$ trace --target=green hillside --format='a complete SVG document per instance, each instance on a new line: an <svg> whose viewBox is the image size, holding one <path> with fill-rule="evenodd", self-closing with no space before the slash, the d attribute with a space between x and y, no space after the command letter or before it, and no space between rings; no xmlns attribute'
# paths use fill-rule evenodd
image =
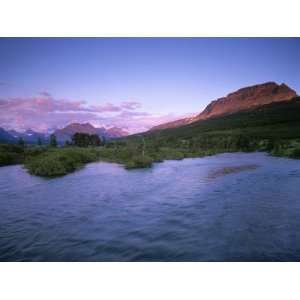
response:
<svg viewBox="0 0 300 300"><path fill-rule="evenodd" d="M151 137L160 136L168 137L175 136L179 138L190 138L208 133L213 134L223 133L228 130L233 133L235 131L239 132L242 131L251 137L264 138L268 138L272 137L277 138L296 138L300 137L300 132L297 130L289 130L292 128L299 129L300 121L300 96L288 102L277 102L263 106L257 109L238 113L217 118L200 121L184 126L145 133L145 136Z"/></svg>

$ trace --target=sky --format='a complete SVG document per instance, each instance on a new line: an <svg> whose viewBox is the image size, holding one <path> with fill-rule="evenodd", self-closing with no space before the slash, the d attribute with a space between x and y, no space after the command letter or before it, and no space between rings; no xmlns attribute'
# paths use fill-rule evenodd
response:
<svg viewBox="0 0 300 300"><path fill-rule="evenodd" d="M300 94L300 38L0 38L0 127L22 131L30 128L39 131L50 131L73 122L90 123L95 126L122 127L132 133L146 130L155 125L200 113L209 102L245 86L272 81L279 83L285 83Z"/></svg>

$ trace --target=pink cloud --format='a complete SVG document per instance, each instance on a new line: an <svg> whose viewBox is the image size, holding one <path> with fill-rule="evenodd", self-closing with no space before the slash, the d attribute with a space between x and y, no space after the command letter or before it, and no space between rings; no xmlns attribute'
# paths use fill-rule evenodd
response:
<svg viewBox="0 0 300 300"><path fill-rule="evenodd" d="M55 99L50 97L36 96L38 97L22 98L20 97L16 98L2 99L0 100L1 110L4 110L6 112L14 112L21 111L19 112L29 111L33 111L37 113L41 113L59 111L77 111L84 110L83 103L85 102L81 101L69 101L61 99Z"/></svg>
<svg viewBox="0 0 300 300"><path fill-rule="evenodd" d="M123 102L116 104L108 103L101 105L88 105L85 101L61 99L54 98L49 92L41 92L38 96L25 98L26 97L20 97L0 99L0 127L19 130L25 130L29 128L40 131L45 131L51 128L60 128L70 123L75 122L83 123L88 122L96 126L103 126L110 127L115 126L128 129L132 133L145 131L156 125L163 123L172 121L190 115L164 115L162 116L150 114L146 112L137 110L142 105L138 102L133 101Z"/></svg>

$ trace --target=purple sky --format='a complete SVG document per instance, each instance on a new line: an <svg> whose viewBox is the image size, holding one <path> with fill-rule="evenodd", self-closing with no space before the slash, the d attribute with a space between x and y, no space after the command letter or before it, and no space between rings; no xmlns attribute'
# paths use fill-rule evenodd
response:
<svg viewBox="0 0 300 300"><path fill-rule="evenodd" d="M60 38L0 38L0 128L23 130L30 128L42 131L62 127L72 122L89 122L96 126L116 126L125 128L132 132L143 131L157 124L198 113L211 101L242 87L268 81L284 82L300 93L300 38Z"/></svg>

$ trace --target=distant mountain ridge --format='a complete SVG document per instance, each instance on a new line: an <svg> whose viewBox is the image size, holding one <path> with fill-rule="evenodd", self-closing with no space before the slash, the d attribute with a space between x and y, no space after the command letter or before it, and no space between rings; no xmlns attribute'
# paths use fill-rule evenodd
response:
<svg viewBox="0 0 300 300"><path fill-rule="evenodd" d="M111 139L121 137L128 135L127 131L121 128L116 127L112 127L107 129L103 127L99 128L93 126L89 123L79 124L81 123L72 123L63 128L55 130L54 133L57 139L58 143L62 144L67 141L71 141L73 135L78 132L78 133L97 134L100 138L105 139ZM39 139L43 144L49 143L49 133L40 133L29 129L24 132L19 132L15 130L6 130L0 127L0 143L17 143L21 137L26 143L31 144L37 144Z"/></svg>
<svg viewBox="0 0 300 300"><path fill-rule="evenodd" d="M0 128L0 142L11 143L15 143L17 140L14 136L4 129L2 128Z"/></svg>
<svg viewBox="0 0 300 300"><path fill-rule="evenodd" d="M15 130L6 130L2 128L0 128L0 142L5 143L17 143L21 137L25 142L26 143L31 144L35 144L40 140L42 144L44 144L48 142L48 135L43 133L36 132L30 129L29 129L24 132L19 132Z"/></svg>
<svg viewBox="0 0 300 300"><path fill-rule="evenodd" d="M274 82L266 82L266 83L245 87L229 94L225 97L220 98L213 101L199 114L194 117L182 119L167 123L161 124L150 129L150 131L178 127L202 120L206 120L211 118L218 117L251 109L253 109L275 102L288 101L297 96L297 93L285 84L283 83L279 85Z"/></svg>

